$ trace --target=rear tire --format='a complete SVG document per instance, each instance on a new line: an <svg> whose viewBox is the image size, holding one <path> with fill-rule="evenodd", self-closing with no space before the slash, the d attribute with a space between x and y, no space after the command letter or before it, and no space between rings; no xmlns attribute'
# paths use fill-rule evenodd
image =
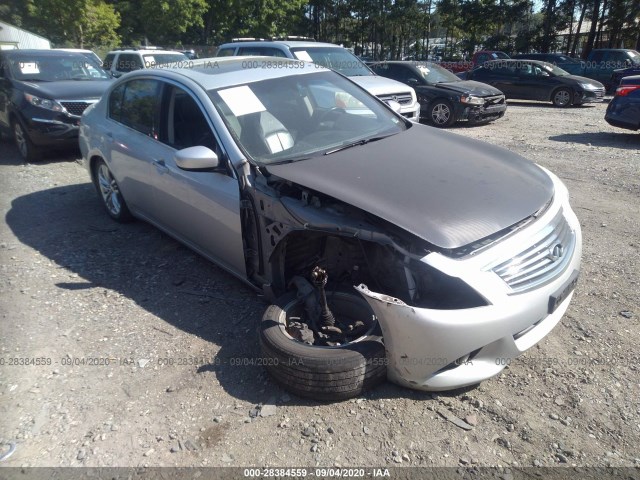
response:
<svg viewBox="0 0 640 480"><path fill-rule="evenodd" d="M104 207L111 218L118 222L123 223L130 222L133 218L115 180L104 160L100 159L95 162L93 169L94 184Z"/></svg>
<svg viewBox="0 0 640 480"><path fill-rule="evenodd" d="M342 400L354 397L366 390L386 380L386 353L376 320L364 335L349 343L333 347L309 345L295 339L287 333L286 327L289 316L295 316L302 308L302 301L292 292L278 299L276 304L269 306L264 315L259 328L259 337L263 360L265 367L276 381L285 389L299 396L326 401ZM343 315L352 315L356 318L373 315L366 301L356 294L339 292L327 293L327 299L336 317Z"/></svg>

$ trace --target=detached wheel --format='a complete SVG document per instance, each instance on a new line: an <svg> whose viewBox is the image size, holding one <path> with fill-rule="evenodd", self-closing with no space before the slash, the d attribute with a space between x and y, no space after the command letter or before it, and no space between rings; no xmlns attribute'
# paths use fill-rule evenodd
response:
<svg viewBox="0 0 640 480"><path fill-rule="evenodd" d="M448 100L437 100L429 107L428 120L435 126L441 128L450 127L455 121L453 106Z"/></svg>
<svg viewBox="0 0 640 480"><path fill-rule="evenodd" d="M12 128L15 144L23 160L27 162L34 162L38 160L41 152L33 143L29 137L27 132L19 120L15 119L12 122Z"/></svg>
<svg viewBox="0 0 640 480"><path fill-rule="evenodd" d="M327 292L327 301L337 321L343 324L360 321L364 323L357 337L335 346L312 345L297 339L295 329L306 316L303 300L296 297L295 293L286 294L266 310L259 328L259 337L263 360L263 364L276 381L285 389L299 396L327 401L348 399L358 395L364 391L386 380L386 356L377 321L366 301L356 294L337 292L331 293Z"/></svg>
<svg viewBox="0 0 640 480"><path fill-rule="evenodd" d="M572 91L567 88L560 88L554 92L552 98L552 102L554 106L562 108L569 107L572 103Z"/></svg>
<svg viewBox="0 0 640 480"><path fill-rule="evenodd" d="M116 182L106 163L102 160L98 160L94 167L94 183L104 206L108 214L115 220L121 223L124 223L132 220L132 216Z"/></svg>

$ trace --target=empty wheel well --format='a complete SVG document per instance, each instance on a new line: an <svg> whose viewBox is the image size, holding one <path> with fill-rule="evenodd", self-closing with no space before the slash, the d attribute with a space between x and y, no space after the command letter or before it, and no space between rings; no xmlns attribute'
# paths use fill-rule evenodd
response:
<svg viewBox="0 0 640 480"><path fill-rule="evenodd" d="M330 288L350 288L361 283L365 283L375 289L402 298L407 298L406 277L402 260L392 249L386 246L352 237L346 237L317 232L295 231L285 237L274 253L271 263L280 281L274 283L286 291L293 276L302 276L308 280L312 269L316 266L320 266L328 272Z"/></svg>

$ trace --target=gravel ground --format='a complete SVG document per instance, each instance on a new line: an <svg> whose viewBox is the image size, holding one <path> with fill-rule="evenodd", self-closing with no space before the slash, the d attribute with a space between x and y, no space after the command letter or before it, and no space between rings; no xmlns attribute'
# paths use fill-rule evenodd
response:
<svg viewBox="0 0 640 480"><path fill-rule="evenodd" d="M357 399L331 404L316 403L286 394L253 362L257 354L256 325L266 305L250 288L145 223L115 224L104 214L77 154L52 152L39 164L23 165L12 143L0 142L0 206L4 220L0 225L0 455L13 440L17 448L2 466L462 466L640 466L640 382L637 344L640 313L640 134L611 127L603 120L606 104L561 110L543 103L511 103L505 118L487 126L452 128L458 134L483 139L516 151L558 174L567 184L584 233L583 269L572 305L560 325L537 346L511 364L501 375L472 389L436 395L404 389L388 383ZM457 419L466 419L470 430L459 428Z"/></svg>

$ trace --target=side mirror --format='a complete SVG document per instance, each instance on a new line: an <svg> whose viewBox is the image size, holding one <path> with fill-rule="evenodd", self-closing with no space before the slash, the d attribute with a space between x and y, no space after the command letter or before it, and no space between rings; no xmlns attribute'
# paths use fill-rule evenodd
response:
<svg viewBox="0 0 640 480"><path fill-rule="evenodd" d="M408 85L413 86L417 86L419 83L418 79L412 77L407 80Z"/></svg>
<svg viewBox="0 0 640 480"><path fill-rule="evenodd" d="M209 148L202 146L196 146L183 149L176 152L174 158L177 166L184 170L203 170L217 168L219 165L219 160L217 155Z"/></svg>

